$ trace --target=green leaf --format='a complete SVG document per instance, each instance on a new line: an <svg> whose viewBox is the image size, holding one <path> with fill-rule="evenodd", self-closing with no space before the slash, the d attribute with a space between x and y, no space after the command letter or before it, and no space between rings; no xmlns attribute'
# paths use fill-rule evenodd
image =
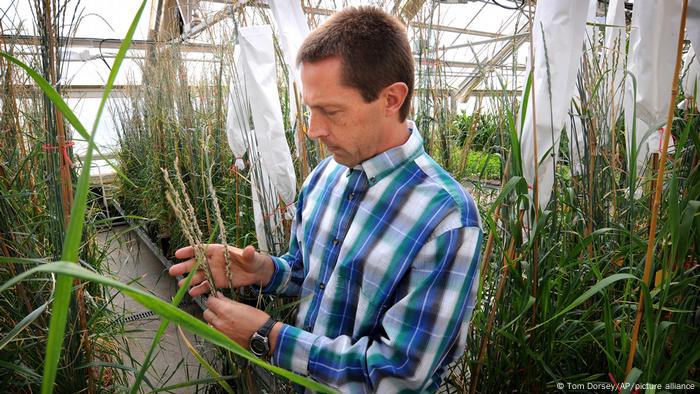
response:
<svg viewBox="0 0 700 394"><path fill-rule="evenodd" d="M614 282L627 279L635 279L639 280L636 276L624 273L612 275L601 280L567 306L545 321L527 330L530 331L544 325L574 309L574 308L587 300L597 293L601 291Z"/></svg>
<svg viewBox="0 0 700 394"><path fill-rule="evenodd" d="M214 378L208 378L196 379L168 386L161 387L149 392L149 394L163 392L171 392L177 389L194 386L203 385L207 385L211 383L215 383L227 380L235 377L230 375L228 376L222 376Z"/></svg>
<svg viewBox="0 0 700 394"><path fill-rule="evenodd" d="M693 201L689 201L682 213L678 227L678 232L679 236L676 245L677 249L676 254L676 261L684 261L687 253L689 249L692 231L700 232L698 228L693 229L693 224L700 215L700 201L695 200Z"/></svg>
<svg viewBox="0 0 700 394"><path fill-rule="evenodd" d="M0 340L0 351L15 337L25 328L29 325L40 316L47 307L47 303L45 303L37 308L26 316L6 335Z"/></svg>
<svg viewBox="0 0 700 394"><path fill-rule="evenodd" d="M190 352L209 373L211 375L215 378L220 378L221 374L199 353L184 334L184 333L180 327L178 327L178 332L181 338ZM218 383L226 392L230 394L234 394L234 392L230 385L224 380L219 380Z"/></svg>
<svg viewBox="0 0 700 394"><path fill-rule="evenodd" d="M499 328L497 332L500 336L507 329L521 319L521 318L532 306L535 302L535 298L531 296L529 296L528 300L520 312L513 320L502 327Z"/></svg>
<svg viewBox="0 0 700 394"><path fill-rule="evenodd" d="M150 367L151 363L151 359L165 332L169 324L169 320L163 319L160 324L158 329L152 341L148 351L132 385L130 393L135 394L137 393L143 379L144 379L146 372ZM195 266L190 271L184 282L177 292L171 303L174 306L178 306L189 288L189 284L192 278L197 271L199 266L199 262L196 262Z"/></svg>
<svg viewBox="0 0 700 394"><path fill-rule="evenodd" d="M523 187L527 190L527 186L526 182L524 178L520 176L514 176L504 185L501 191L488 212L492 215L495 210L510 193L515 189L521 192Z"/></svg>
<svg viewBox="0 0 700 394"><path fill-rule="evenodd" d="M624 384L622 386L622 394L629 394L642 374L642 371L637 368L633 368L626 377Z"/></svg>

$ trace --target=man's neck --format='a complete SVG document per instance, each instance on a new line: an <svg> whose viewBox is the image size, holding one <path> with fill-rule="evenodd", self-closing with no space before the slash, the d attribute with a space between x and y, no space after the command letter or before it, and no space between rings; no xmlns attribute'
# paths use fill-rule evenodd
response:
<svg viewBox="0 0 700 394"><path fill-rule="evenodd" d="M385 134L387 138L384 140L380 146L380 148L376 153L379 154L396 147L403 145L409 139L410 135L407 121L392 123L388 129L387 128Z"/></svg>

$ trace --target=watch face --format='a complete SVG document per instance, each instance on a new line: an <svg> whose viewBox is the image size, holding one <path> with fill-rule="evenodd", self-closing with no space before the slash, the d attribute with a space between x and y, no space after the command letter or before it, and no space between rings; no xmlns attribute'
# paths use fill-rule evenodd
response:
<svg viewBox="0 0 700 394"><path fill-rule="evenodd" d="M255 336L251 339L250 344L251 352L257 356L261 356L265 354L270 350L267 343L266 338L259 336Z"/></svg>

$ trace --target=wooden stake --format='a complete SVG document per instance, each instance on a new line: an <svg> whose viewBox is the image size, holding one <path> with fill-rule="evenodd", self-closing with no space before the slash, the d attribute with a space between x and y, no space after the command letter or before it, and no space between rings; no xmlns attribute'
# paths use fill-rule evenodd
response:
<svg viewBox="0 0 700 394"><path fill-rule="evenodd" d="M684 41L684 34L685 30L688 0L683 0L680 26L677 44L677 55L674 70L672 88L662 148L659 168L656 179L656 186L653 201L650 226L643 277L643 282L647 287L650 283L653 255L655 247L655 242L658 213L660 204L664 173L666 165L668 146L671 133L673 116L675 108L674 104L678 91L678 83L682 52ZM624 374L628 375L633 365L637 345L639 330L641 323L644 304L643 290L640 287L639 299L637 309L630 350Z"/></svg>

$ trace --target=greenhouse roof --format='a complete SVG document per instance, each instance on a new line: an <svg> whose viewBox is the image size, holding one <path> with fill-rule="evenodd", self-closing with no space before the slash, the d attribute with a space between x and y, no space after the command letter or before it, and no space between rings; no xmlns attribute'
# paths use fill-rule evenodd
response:
<svg viewBox="0 0 700 394"><path fill-rule="evenodd" d="M474 90L483 90L485 86L478 77L486 70L509 74L514 71L521 74L525 68L526 51L521 50L516 62L512 61L513 48L527 48L528 35L526 6L519 10L512 1L403 1L389 2L347 1L341 2L322 0L315 2L314 7L304 7L311 26L317 24L335 10L345 5L376 4L390 11L410 17L409 35L414 45L417 64L426 67L438 65L446 77L448 87L463 99ZM74 86L74 94L85 93L87 97L101 86L109 71L109 64L116 53L118 46L138 8L138 2L73 1L66 4L69 9L65 22L65 33L74 25L65 58L69 62L64 74L64 82ZM160 3L178 3L181 8L189 7L192 17L183 19L183 34L172 41L184 42L185 56L194 62L210 61L212 48L225 42L221 36L217 37L217 25L266 23L256 13L265 2L247 2L246 21L234 21L232 7L227 1L172 0ZM19 44L36 44L32 7L28 1L2 0L3 20L2 26L4 39ZM130 56L135 60L143 57L152 17L143 16L139 22ZM130 71L138 78L138 69L128 63L116 84L125 84ZM157 11L152 0L147 1L151 14ZM212 26L202 30L201 25Z"/></svg>
<svg viewBox="0 0 700 394"><path fill-rule="evenodd" d="M518 95L525 71L529 49L528 6L526 1L489 0L433 1L399 0L395 1L319 1L301 3L311 29L336 10L348 5L372 4L380 6L409 22L409 38L413 46L417 74L439 75L442 85L438 88L452 103L452 108L473 111L477 97L487 97L505 91ZM232 43L231 34L237 27L270 23L272 17L266 1L248 1L233 5L224 0L147 0L145 12L138 24L131 48L115 82L111 98L117 101L129 86L141 84L141 63L157 30L161 42L178 43L187 65L187 77L194 81L207 74L222 47ZM61 23L64 49L61 81L69 103L85 124L92 124L102 90L119 46L139 6L139 2L74 1L66 2L65 18ZM31 53L39 44L32 1L0 0L3 42L15 45L15 51ZM98 129L97 143L106 147L116 146L116 135L111 117L103 116ZM162 10L176 9L176 27L168 32L158 23L163 21ZM417 94L424 88L418 83Z"/></svg>

